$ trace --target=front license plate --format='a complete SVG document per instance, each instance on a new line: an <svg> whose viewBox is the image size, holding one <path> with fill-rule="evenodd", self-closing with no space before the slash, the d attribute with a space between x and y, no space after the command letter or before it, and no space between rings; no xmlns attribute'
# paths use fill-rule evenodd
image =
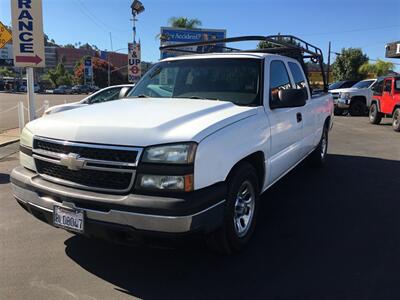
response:
<svg viewBox="0 0 400 300"><path fill-rule="evenodd" d="M74 209L67 209L62 207L56 206L54 206L53 217L53 222L55 226L81 233L84 231L84 213L82 210Z"/></svg>

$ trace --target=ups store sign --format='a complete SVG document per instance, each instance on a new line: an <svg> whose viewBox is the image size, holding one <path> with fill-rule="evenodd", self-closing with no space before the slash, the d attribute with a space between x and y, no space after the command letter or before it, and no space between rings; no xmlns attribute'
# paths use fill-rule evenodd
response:
<svg viewBox="0 0 400 300"><path fill-rule="evenodd" d="M395 42L391 43L390 43L386 45L386 55L384 55L388 58L400 58L400 41Z"/></svg>

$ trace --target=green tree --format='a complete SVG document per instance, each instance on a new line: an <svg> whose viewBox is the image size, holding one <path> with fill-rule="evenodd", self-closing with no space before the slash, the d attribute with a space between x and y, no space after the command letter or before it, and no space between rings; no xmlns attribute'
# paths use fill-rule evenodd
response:
<svg viewBox="0 0 400 300"><path fill-rule="evenodd" d="M15 72L13 70L6 67L0 67L0 76L8 77L12 77L15 76Z"/></svg>
<svg viewBox="0 0 400 300"><path fill-rule="evenodd" d="M190 29L197 28L202 25L202 22L198 19L194 18L194 19L183 17L171 17L168 22L171 27L183 28Z"/></svg>
<svg viewBox="0 0 400 300"><path fill-rule="evenodd" d="M369 60L367 55L364 54L360 48L346 48L348 49L343 48L341 52L337 57L335 61L332 66L332 70L333 76L336 81L345 80L360 80L365 79L365 74L359 72L360 67Z"/></svg>
<svg viewBox="0 0 400 300"><path fill-rule="evenodd" d="M386 62L382 60L378 59L375 63L365 63L359 67L359 71L362 75L363 73L365 77L371 76L372 77L377 77L387 75L390 71L394 69L394 64L390 62Z"/></svg>
<svg viewBox="0 0 400 300"><path fill-rule="evenodd" d="M64 64L60 62L56 67L55 69L48 69L43 78L50 81L54 87L61 85L68 85L72 84L73 80L73 76L66 70Z"/></svg>
<svg viewBox="0 0 400 300"><path fill-rule="evenodd" d="M258 49L272 48L277 46L276 45L268 41L260 41L257 46ZM288 44L292 44L296 46L300 46L300 43L294 41L289 38L285 37L278 37L277 40L281 42L284 42ZM279 33L278 34L279 36Z"/></svg>

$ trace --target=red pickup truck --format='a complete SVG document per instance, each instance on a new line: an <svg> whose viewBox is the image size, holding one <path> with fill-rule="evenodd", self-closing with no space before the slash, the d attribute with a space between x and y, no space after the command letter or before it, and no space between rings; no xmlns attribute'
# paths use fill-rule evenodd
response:
<svg viewBox="0 0 400 300"><path fill-rule="evenodd" d="M375 124L379 124L381 120L385 115L393 118L392 126L395 131L400 132L400 76L390 76L379 79L375 88L369 112L369 117L370 123Z"/></svg>

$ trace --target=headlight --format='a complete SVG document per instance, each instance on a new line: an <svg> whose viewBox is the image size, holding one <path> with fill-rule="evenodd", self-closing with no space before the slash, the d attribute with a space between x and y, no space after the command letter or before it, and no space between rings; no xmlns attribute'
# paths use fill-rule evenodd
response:
<svg viewBox="0 0 400 300"><path fill-rule="evenodd" d="M140 175L139 180L139 184L142 189L153 190L159 190L180 191L184 191L188 192L193 190L193 175L186 175L182 176L172 175Z"/></svg>
<svg viewBox="0 0 400 300"><path fill-rule="evenodd" d="M29 131L25 126L20 136L20 144L26 147L28 147L32 148L33 146L33 133Z"/></svg>
<svg viewBox="0 0 400 300"><path fill-rule="evenodd" d="M187 143L183 144L175 144L159 146L151 147L147 148L144 153L142 160L143 162L154 163L160 163L183 164L189 164L194 162L194 158L197 144L193 143Z"/></svg>
<svg viewBox="0 0 400 300"><path fill-rule="evenodd" d="M341 92L340 95L341 98L346 99L346 100L350 98L350 93L348 92Z"/></svg>

